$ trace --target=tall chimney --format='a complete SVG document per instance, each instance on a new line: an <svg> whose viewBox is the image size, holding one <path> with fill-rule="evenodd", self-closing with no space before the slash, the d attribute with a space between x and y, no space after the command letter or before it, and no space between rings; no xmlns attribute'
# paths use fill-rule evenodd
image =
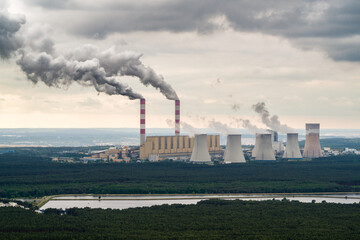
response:
<svg viewBox="0 0 360 240"><path fill-rule="evenodd" d="M140 146L145 144L145 99L140 99Z"/></svg>
<svg viewBox="0 0 360 240"><path fill-rule="evenodd" d="M303 155L303 157L313 158L317 158L322 157L321 147L319 133L320 135L320 124L318 123L306 123L306 137L304 150Z"/></svg>
<svg viewBox="0 0 360 240"><path fill-rule="evenodd" d="M175 135L180 135L180 100L175 100Z"/></svg>

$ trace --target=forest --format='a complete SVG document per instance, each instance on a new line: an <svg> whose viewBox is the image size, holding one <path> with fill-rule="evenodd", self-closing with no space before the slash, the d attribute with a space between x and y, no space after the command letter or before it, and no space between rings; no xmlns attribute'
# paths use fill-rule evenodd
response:
<svg viewBox="0 0 360 240"><path fill-rule="evenodd" d="M349 192L360 191L360 161L358 156L352 155L324 158L317 160L305 162L285 162L233 164L209 166L175 162L116 164L111 163L103 164L67 164L51 162L49 158L35 151L20 152L0 154L0 198L38 197L61 194L80 194L84 193L103 194L181 194L204 193L243 193L324 192Z"/></svg>
<svg viewBox="0 0 360 240"><path fill-rule="evenodd" d="M134 239L294 239L332 239L336 240L347 239L360 239L360 204L305 203L284 200L280 201L249 201L212 199L199 202L195 205L166 205L122 210L82 209L73 208L68 210L66 214L60 215L60 211L53 209L49 209L43 214L35 213L34 211L17 208L0 208L0 239Z"/></svg>

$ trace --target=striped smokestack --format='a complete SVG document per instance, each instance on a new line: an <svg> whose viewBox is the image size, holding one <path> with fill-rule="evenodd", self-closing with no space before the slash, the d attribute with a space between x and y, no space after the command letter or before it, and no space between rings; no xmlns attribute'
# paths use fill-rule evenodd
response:
<svg viewBox="0 0 360 240"><path fill-rule="evenodd" d="M145 144L145 99L140 99L140 146Z"/></svg>
<svg viewBox="0 0 360 240"><path fill-rule="evenodd" d="M175 100L175 135L180 135L180 100Z"/></svg>

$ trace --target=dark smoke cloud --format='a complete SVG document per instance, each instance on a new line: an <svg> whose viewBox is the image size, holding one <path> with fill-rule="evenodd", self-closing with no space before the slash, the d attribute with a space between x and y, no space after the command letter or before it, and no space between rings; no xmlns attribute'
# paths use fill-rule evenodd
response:
<svg viewBox="0 0 360 240"><path fill-rule="evenodd" d="M44 0L28 0L28 3L52 10L58 10L54 17L62 20L65 13L72 21L69 31L90 37L96 36L103 37L115 32L154 31L162 31L181 32L196 31L200 33L215 31L220 28L213 20L219 17L224 17L235 31L257 32L284 37L291 40L298 47L308 46L325 50L332 59L345 61L360 61L359 53L343 49L347 44L347 39L356 39L353 50L360 49L360 42L357 38L360 34L360 1L356 0L301 0L297 1L279 0L255 1L240 0L236 1L230 0L216 1L218 0L196 1L188 0L148 1L136 2L108 0L98 4L91 3L91 1L79 0L56 1ZM330 40L333 44L327 44Z"/></svg>
<svg viewBox="0 0 360 240"><path fill-rule="evenodd" d="M175 91L170 84L166 82L162 76L157 74L153 69L144 65L141 61L142 54L128 51L126 52L121 52L117 51L115 46L104 51L99 51L99 49L94 46L90 45L85 46L77 49L73 52L69 54L71 58L81 60L94 58L98 59L100 64L105 70L107 74L111 76L115 75L128 76L133 76L139 78L142 84L146 86L150 85L159 90L167 99L172 100L177 100L179 99Z"/></svg>
<svg viewBox="0 0 360 240"><path fill-rule="evenodd" d="M153 69L142 64L140 60L142 54L131 52L120 52L114 47L104 51L99 51L96 47L89 45L79 48L72 52L68 52L66 55L56 54L54 43L47 35L45 30L41 27L37 26L32 26L22 33L22 36L15 36L25 22L24 18L12 16L6 12L0 12L0 57L5 58L9 58L14 51L18 50L21 57L16 61L24 72L29 80L36 84L40 81L51 87L67 88L72 82L76 82L84 86L94 86L97 91L112 95L116 94L126 96L132 99L137 99L142 98L142 95L133 91L129 86L118 81L120 76L131 76L139 78L142 83L146 86L150 85L159 90L167 98L171 100L178 100L178 96L170 84L166 83L161 75L156 74ZM21 37L25 40L20 41Z"/></svg>
<svg viewBox="0 0 360 240"><path fill-rule="evenodd" d="M13 52L17 50L22 46L22 42L19 38L15 36L21 27L25 22L25 17L11 15L6 11L0 11L0 57L3 58L9 58L12 54Z"/></svg>
<svg viewBox="0 0 360 240"><path fill-rule="evenodd" d="M50 87L66 88L74 82L76 82L84 86L94 86L98 92L103 92L109 95L121 95L129 97L129 99L139 99L143 97L125 84L121 83L114 77L107 77L104 69L100 65L98 60L94 59L83 61L78 61L66 59L62 56L54 57L44 52L37 54L23 52L21 58L16 62L26 74L27 78L36 84L41 81Z"/></svg>
<svg viewBox="0 0 360 240"><path fill-rule="evenodd" d="M272 130L282 133L296 132L295 131L295 130L284 124L281 124L277 115L270 116L270 114L268 110L267 110L264 102L260 102L256 104L252 106L252 107L256 113L258 113L261 118L262 122L268 127Z"/></svg>

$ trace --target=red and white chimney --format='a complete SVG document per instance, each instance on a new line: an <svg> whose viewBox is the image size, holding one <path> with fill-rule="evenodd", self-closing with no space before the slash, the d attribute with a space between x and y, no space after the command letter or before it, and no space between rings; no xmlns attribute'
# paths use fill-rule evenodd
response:
<svg viewBox="0 0 360 240"><path fill-rule="evenodd" d="M145 137L146 139L145 132L145 99L140 99L140 146L145 144Z"/></svg>
<svg viewBox="0 0 360 240"><path fill-rule="evenodd" d="M180 135L180 100L175 100L175 135Z"/></svg>

